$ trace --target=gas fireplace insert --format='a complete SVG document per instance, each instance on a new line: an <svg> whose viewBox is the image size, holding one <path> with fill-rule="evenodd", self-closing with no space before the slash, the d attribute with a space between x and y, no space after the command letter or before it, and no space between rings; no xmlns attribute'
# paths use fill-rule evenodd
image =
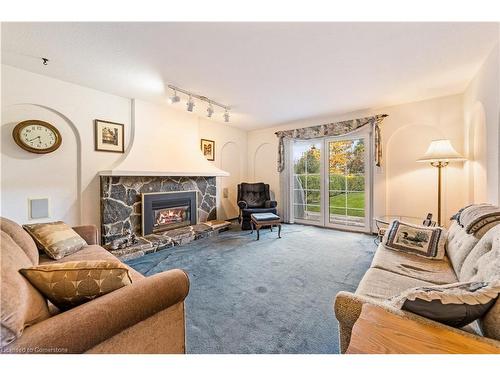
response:
<svg viewBox="0 0 500 375"><path fill-rule="evenodd" d="M197 216L196 191L177 191L179 192L142 193L142 236L153 233L159 233L170 230L196 224L197 222Z"/></svg>

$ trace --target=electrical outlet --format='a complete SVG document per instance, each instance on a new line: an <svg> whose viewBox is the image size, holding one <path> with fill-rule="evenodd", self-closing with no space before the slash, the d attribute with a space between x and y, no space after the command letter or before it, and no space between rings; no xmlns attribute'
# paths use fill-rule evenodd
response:
<svg viewBox="0 0 500 375"><path fill-rule="evenodd" d="M223 188L223 198L228 198L228 188Z"/></svg>

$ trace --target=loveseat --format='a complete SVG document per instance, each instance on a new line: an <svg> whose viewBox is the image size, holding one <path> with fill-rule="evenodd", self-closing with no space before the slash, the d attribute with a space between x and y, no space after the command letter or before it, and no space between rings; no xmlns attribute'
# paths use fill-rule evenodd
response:
<svg viewBox="0 0 500 375"><path fill-rule="evenodd" d="M474 235L468 233L454 219L449 229L446 244L446 257L441 260L433 260L388 249L382 243L378 247L370 267L359 284L355 293L339 292L335 298L334 309L339 326L340 352L345 353L349 345L353 326L360 315L363 304L376 305L391 313L426 325L442 327L473 339L490 343L500 349L500 298L484 317L460 329L450 327L409 312L395 308L387 300L410 288L454 283L462 281L488 281L500 279L500 224L492 223Z"/></svg>
<svg viewBox="0 0 500 375"><path fill-rule="evenodd" d="M52 305L19 273L19 269L46 263L89 260L119 260L98 244L98 234L95 226L81 226L72 228L89 244L77 252L55 261L44 255L40 255L34 241L23 228L11 220L0 218L1 240L1 308L2 336L12 332L12 327L22 321L30 323L16 339L1 348L1 353L185 353L185 323L184 302L189 290L189 278L182 270L172 270L145 277L127 266L132 283L119 289L66 311L60 312Z"/></svg>

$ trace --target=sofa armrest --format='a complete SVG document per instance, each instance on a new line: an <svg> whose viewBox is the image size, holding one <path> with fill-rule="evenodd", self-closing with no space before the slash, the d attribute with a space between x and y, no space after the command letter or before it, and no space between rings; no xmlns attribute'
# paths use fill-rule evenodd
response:
<svg viewBox="0 0 500 375"><path fill-rule="evenodd" d="M386 311L404 318L413 320L423 324L444 328L469 338L487 343L500 348L500 342L495 340L473 334L463 330L442 324L415 314L402 310L396 308L390 305L372 299L368 297L362 296L347 292L339 292L335 298L334 307L335 314L339 324L340 353L345 353L350 343L352 328L361 314L361 310L364 304L371 304L380 307Z"/></svg>
<svg viewBox="0 0 500 375"><path fill-rule="evenodd" d="M73 227L73 230L79 235L86 241L88 245L97 245L99 244L97 227L94 225L82 225L84 226L79 226Z"/></svg>
<svg viewBox="0 0 500 375"><path fill-rule="evenodd" d="M264 207L267 208L273 208L277 207L277 201L270 200L266 200L268 201L265 201Z"/></svg>
<svg viewBox="0 0 500 375"><path fill-rule="evenodd" d="M67 353L82 353L111 337L169 307L184 301L189 291L189 280L187 275L184 271L177 269L160 273L143 279L67 311L40 322L26 329L21 337L6 348L10 352L24 352L28 349L39 348Z"/></svg>
<svg viewBox="0 0 500 375"><path fill-rule="evenodd" d="M240 209L244 209L248 207L248 205L246 201L238 201L237 204Z"/></svg>

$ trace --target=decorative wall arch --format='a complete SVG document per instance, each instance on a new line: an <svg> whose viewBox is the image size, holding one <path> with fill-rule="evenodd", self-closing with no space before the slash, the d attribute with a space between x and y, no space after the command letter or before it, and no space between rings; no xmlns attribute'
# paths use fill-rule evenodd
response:
<svg viewBox="0 0 500 375"><path fill-rule="evenodd" d="M253 176L252 176L254 181L257 182L257 177L261 175L258 173L258 169L260 165L258 158L262 156L262 155L266 156L267 155L271 156L271 153L273 158L275 158L275 151L272 145L268 142L265 142L258 145L254 152L253 158L252 163L253 161ZM268 169L270 168L266 168L266 170Z"/></svg>
<svg viewBox="0 0 500 375"><path fill-rule="evenodd" d="M473 107L470 121L468 125L466 142L467 146L467 158L466 167L469 177L469 187L468 198L470 203L482 203L487 201L487 141L486 136L487 132L486 119L486 115L484 107L481 102L476 102Z"/></svg>
<svg viewBox="0 0 500 375"><path fill-rule="evenodd" d="M39 104L33 103L15 103L2 108L2 112L6 110L7 112L11 108L15 108L21 106L31 106L45 110L55 115L61 119L68 127L73 135L76 145L76 166L75 170L76 174L76 203L77 217L79 222L81 222L83 217L82 202L82 167L81 163L82 153L82 146L81 137L78 130L77 126L66 116L60 111L54 108L47 106ZM2 128L3 126L6 124L2 124Z"/></svg>

